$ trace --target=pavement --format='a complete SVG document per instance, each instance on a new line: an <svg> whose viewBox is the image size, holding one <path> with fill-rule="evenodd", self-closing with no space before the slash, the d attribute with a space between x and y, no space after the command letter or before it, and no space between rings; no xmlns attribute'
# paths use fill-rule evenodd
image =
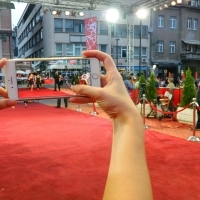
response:
<svg viewBox="0 0 200 200"><path fill-rule="evenodd" d="M200 138L200 131L193 131L192 128L192 124L186 124L180 123L177 121L172 120L172 118L163 118L160 120L154 117L145 118L147 117L143 118L143 120L145 129L149 130L153 130L161 133L177 137L187 139L191 136L196 136ZM69 102L68 105L68 109L74 110L78 112L77 109L80 108L81 108L81 112L85 113L90 114L94 111L92 105L84 104L79 105ZM109 118L105 112L99 107L96 107L96 110L98 114L95 116L104 118L109 119ZM54 107L56 106L56 99L52 100L44 100L38 101L41 103ZM61 108L64 108L64 103L65 102L61 101Z"/></svg>

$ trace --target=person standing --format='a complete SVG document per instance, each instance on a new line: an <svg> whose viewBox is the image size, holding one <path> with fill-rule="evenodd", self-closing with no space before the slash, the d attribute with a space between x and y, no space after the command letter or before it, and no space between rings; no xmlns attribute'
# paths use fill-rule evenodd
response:
<svg viewBox="0 0 200 200"><path fill-rule="evenodd" d="M59 78L58 71L56 71L54 77L54 91L58 90L57 89L57 84L59 89Z"/></svg>
<svg viewBox="0 0 200 200"><path fill-rule="evenodd" d="M60 86L63 85L63 79L62 75L59 75L59 79L58 86L59 92L60 90Z"/></svg>
<svg viewBox="0 0 200 200"><path fill-rule="evenodd" d="M68 98L63 98L64 104L65 104L65 108L69 107L68 106ZM54 108L60 108L61 106L61 99L57 99L57 106Z"/></svg>
<svg viewBox="0 0 200 200"><path fill-rule="evenodd" d="M196 100L199 106L200 106L200 81L198 81L197 88ZM197 120L195 129L200 129L200 111L197 107Z"/></svg>
<svg viewBox="0 0 200 200"><path fill-rule="evenodd" d="M41 78L39 74L36 76L36 83L37 89L38 91L41 86Z"/></svg>
<svg viewBox="0 0 200 200"><path fill-rule="evenodd" d="M131 77L127 77L124 81L125 86L128 92L130 93L131 90L135 89L134 83L132 77L130 76Z"/></svg>
<svg viewBox="0 0 200 200"><path fill-rule="evenodd" d="M33 91L34 83L34 75L32 74L30 74L28 81L29 83L30 88L31 86L31 91Z"/></svg>

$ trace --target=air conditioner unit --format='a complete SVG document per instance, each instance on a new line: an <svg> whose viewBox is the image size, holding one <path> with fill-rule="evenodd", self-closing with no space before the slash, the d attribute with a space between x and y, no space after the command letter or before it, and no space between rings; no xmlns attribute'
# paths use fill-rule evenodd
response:
<svg viewBox="0 0 200 200"><path fill-rule="evenodd" d="M143 58L142 57L141 62L146 63L148 62L148 59L147 58Z"/></svg>

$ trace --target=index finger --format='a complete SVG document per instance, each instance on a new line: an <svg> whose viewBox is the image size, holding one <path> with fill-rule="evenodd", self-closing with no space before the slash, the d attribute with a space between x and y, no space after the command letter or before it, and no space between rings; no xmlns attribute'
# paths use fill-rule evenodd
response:
<svg viewBox="0 0 200 200"><path fill-rule="evenodd" d="M111 56L107 54L97 50L86 50L88 51L83 51L83 56L86 57L95 57L97 58L104 63L104 68L105 66L106 71L117 72L118 74L118 71L113 60Z"/></svg>
<svg viewBox="0 0 200 200"><path fill-rule="evenodd" d="M1 68L7 63L7 59L6 58L2 58L0 61L0 68Z"/></svg>

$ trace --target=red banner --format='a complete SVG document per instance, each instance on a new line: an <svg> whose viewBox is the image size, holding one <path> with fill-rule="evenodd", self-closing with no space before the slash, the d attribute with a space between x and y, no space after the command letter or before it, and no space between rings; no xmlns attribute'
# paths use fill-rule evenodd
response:
<svg viewBox="0 0 200 200"><path fill-rule="evenodd" d="M88 18L84 20L85 25L86 41L86 49L89 50L96 50L97 48L97 18L95 17L91 17L93 18Z"/></svg>

